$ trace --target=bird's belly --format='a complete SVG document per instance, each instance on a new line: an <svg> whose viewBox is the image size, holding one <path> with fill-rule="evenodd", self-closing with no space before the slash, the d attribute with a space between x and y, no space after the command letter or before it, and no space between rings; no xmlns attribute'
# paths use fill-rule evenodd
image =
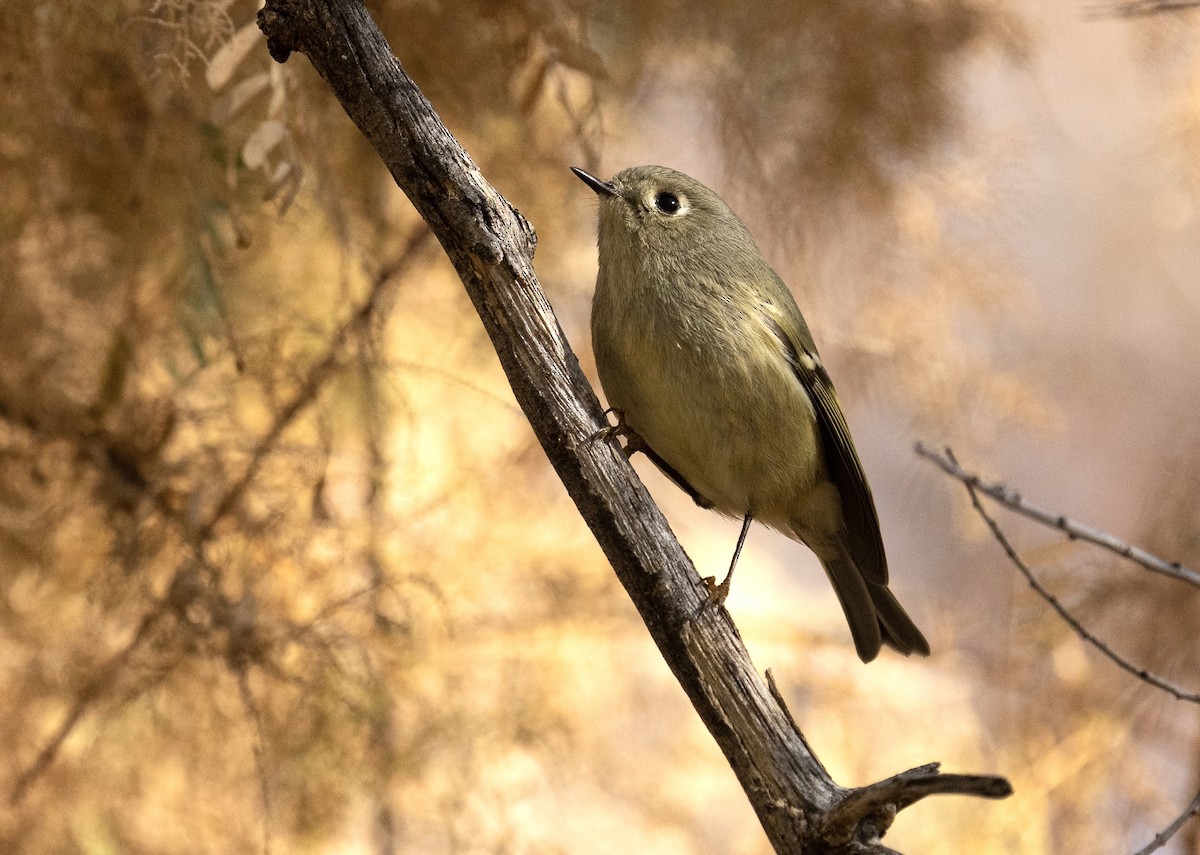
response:
<svg viewBox="0 0 1200 855"><path fill-rule="evenodd" d="M641 341L630 349L641 356L636 371L625 370L630 359L601 360L601 381L611 405L622 410L627 424L717 510L737 517L751 511L763 523L785 530L791 529L797 513L813 500L812 491L823 478L823 465L812 404L781 353L776 360L772 351L745 348L708 355L685 351L686 345L653 346ZM747 354L762 354L761 360Z"/></svg>

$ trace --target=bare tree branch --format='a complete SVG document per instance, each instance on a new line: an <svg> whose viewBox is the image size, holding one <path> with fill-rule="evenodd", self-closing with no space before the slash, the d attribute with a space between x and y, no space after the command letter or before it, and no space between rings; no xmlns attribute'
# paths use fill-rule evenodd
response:
<svg viewBox="0 0 1200 855"><path fill-rule="evenodd" d="M1094 544L1157 573L1200 587L1200 574L1176 562L1169 562L1138 547L1133 546L1102 530L1076 522L1063 515L1045 510L1030 503L1018 492L1003 485L985 482L978 476L962 469L950 453L942 455L918 442L914 448L917 454L931 461L948 474L965 484L968 488L979 491L1012 510L1047 526L1062 530L1071 540L1081 540Z"/></svg>
<svg viewBox="0 0 1200 855"><path fill-rule="evenodd" d="M1188 820L1200 814L1200 792L1198 792L1190 804L1174 821L1155 836L1151 842L1141 849L1133 855L1147 855L1161 848L1185 825Z"/></svg>
<svg viewBox="0 0 1200 855"><path fill-rule="evenodd" d="M1200 0L1118 0L1115 2L1098 4L1089 8L1088 12L1091 17L1107 17L1111 16L1132 17L1189 10L1200 7Z"/></svg>
<svg viewBox="0 0 1200 855"><path fill-rule="evenodd" d="M735 771L775 849L782 853L879 853L888 851L877 843L887 824L878 819L915 800L911 793L926 787L927 779L889 783L879 797L840 787L832 780L752 664L734 626L723 609L699 610L707 591L621 451L613 443L592 439L605 424L597 401L531 269L536 236L527 222L485 179L402 68L361 2L346 0L270 0L258 16L273 58L282 63L294 51L305 53L445 248L484 323L514 392L546 454L604 550L666 660ZM991 777L988 791L952 776L941 776L942 791L999 797L1011 792L1006 780ZM836 815L836 841L826 837L826 817Z"/></svg>
<svg viewBox="0 0 1200 855"><path fill-rule="evenodd" d="M1069 532L1086 532L1075 536L1113 551L1127 559L1160 572L1162 567L1182 570L1178 564L1170 564L1155 556L1130 546L1099 530L1070 521L1025 503L1020 494L999 485L990 485L963 469L949 447L942 455L932 451L919 442L914 450L965 485L975 510L985 522L1011 562L1016 566L1036 593L1045 600L1078 636L1119 667L1144 682L1169 694L1179 700L1200 704L1200 693L1182 689L1115 653L1108 644L1091 632L1044 587L1020 557L997 522L984 508L979 498L980 491L1013 510L1042 523ZM1134 855L1148 855L1164 846L1193 816L1200 815L1200 792L1188 807L1169 825Z"/></svg>
<svg viewBox="0 0 1200 855"><path fill-rule="evenodd" d="M919 443L915 447L918 454L931 460L965 485L974 507L1006 554L1038 595L1044 599L1078 636L1123 670L1140 680L1171 695L1179 700L1200 704L1200 692L1183 689L1137 665L1114 651L1108 644L1089 630L1038 580L1029 567L1020 557L997 522L985 509L979 499L979 493L983 492L1005 505L1053 527L1062 528L1054 520L1063 519L1039 510L1036 515L1014 506L1012 502L1021 502L1020 495L997 486L983 484L978 477L963 470L950 449L946 449L944 458ZM1084 527L1102 539L1116 539L1095 529ZM1157 563L1162 560L1142 552ZM997 498L993 490L998 491L1003 498ZM1089 537L1089 541L1098 542Z"/></svg>

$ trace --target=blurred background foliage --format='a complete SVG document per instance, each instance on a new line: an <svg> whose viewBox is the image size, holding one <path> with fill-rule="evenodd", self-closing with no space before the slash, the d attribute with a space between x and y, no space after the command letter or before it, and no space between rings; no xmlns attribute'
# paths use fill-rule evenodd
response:
<svg viewBox="0 0 1200 855"><path fill-rule="evenodd" d="M730 771L682 696L527 428L460 284L402 195L302 56L274 65L253 22L254 4L232 0L7 0L0 9L0 791L3 852L766 853L766 842ZM745 217L804 308L841 388L879 502L898 590L936 648L932 659L859 665L817 563L798 545L755 531L729 605L760 667L771 667L814 747L840 782L859 785L936 758L954 770L1003 772L1018 789L1008 802L942 801L906 811L887 840L900 850L930 853L1133 851L1182 808L1199 782L1200 738L1194 711L1112 673L1034 599L966 511L964 496L912 458L913 439L952 444L964 461L1022 485L1030 496L1185 562L1200 563L1195 403L1200 385L1199 59L1194 13L1125 18L1113 7L989 0L585 3L574 0L385 0L370 5L400 59L489 178L539 229L538 273L588 370L587 314L594 271L594 203L566 166L611 174L632 163L667 162L715 186ZM1122 650L1171 678L1196 684L1198 597L1008 519L1018 543L1061 595ZM725 565L736 529L696 509L641 461L636 462L705 575ZM1200 852L1194 826L1169 851Z"/></svg>

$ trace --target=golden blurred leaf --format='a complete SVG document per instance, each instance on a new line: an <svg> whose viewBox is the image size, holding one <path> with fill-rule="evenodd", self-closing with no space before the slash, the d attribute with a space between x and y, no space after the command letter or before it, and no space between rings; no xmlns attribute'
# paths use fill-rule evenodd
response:
<svg viewBox="0 0 1200 855"><path fill-rule="evenodd" d="M263 71L245 78L214 101L212 112L212 120L219 125L226 125L229 120L240 112L251 100L269 87L271 82L271 74L267 71Z"/></svg>
<svg viewBox="0 0 1200 855"><path fill-rule="evenodd" d="M271 119L259 124L246 140L242 148L242 159L246 166L252 169L257 169L263 166L270 152L286 138L287 130L282 121Z"/></svg>
<svg viewBox="0 0 1200 855"><path fill-rule="evenodd" d="M265 45L262 34L255 21L252 20L241 27L221 46L208 62L205 74L206 82L211 90L218 91L224 88L232 78L237 68L256 46Z"/></svg>

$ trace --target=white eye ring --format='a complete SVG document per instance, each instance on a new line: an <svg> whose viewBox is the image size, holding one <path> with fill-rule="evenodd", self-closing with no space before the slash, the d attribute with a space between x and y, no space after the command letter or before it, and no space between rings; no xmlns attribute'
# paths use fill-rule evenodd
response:
<svg viewBox="0 0 1200 855"><path fill-rule="evenodd" d="M658 190L648 192L645 202L647 210L652 210L669 217L681 217L690 211L690 203L685 195L668 190Z"/></svg>

